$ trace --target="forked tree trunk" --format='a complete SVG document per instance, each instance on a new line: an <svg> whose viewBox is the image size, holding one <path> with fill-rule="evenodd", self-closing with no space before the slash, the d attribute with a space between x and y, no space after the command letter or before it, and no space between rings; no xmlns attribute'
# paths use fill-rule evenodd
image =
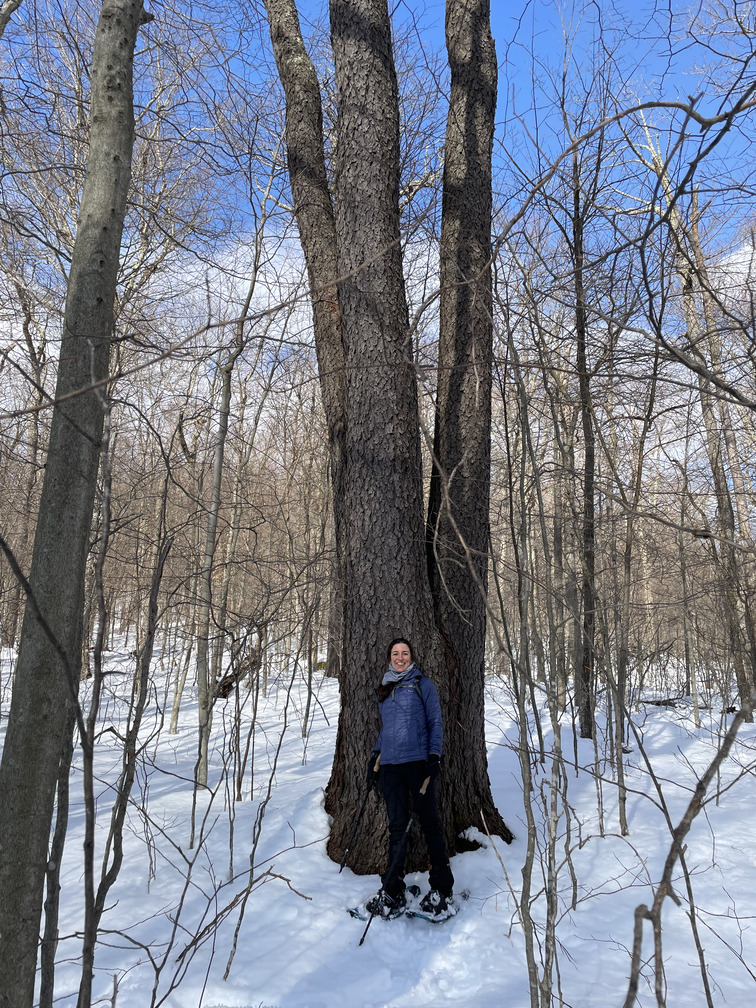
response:
<svg viewBox="0 0 756 1008"><path fill-rule="evenodd" d="M334 817L328 850L335 860L343 853L363 787L365 762L378 733L379 721L375 690L390 639L401 634L415 641L419 657L436 680L443 701L449 702L436 673L446 662L434 625L424 552L423 498L417 392L403 279L399 225L399 138L398 95L386 0L331 0L331 26L338 108L335 201L341 283L339 290L346 372L346 464L344 484L345 600L344 665L341 678L342 701L333 772L328 788L327 810ZM353 863L365 872L381 870L386 846L366 827L353 843Z"/></svg>
<svg viewBox="0 0 756 1008"><path fill-rule="evenodd" d="M89 536L97 478L105 388L93 386L107 379L120 246L130 178L134 131L132 70L138 27L147 20L141 1L104 0L96 32L92 65L90 145L78 227L70 271L54 411L29 582L31 595L26 607L17 670L0 775L0 932L4 944L0 963L0 1004L5 1008L32 1008L47 851L59 768L71 722L81 664L83 602Z"/></svg>
<svg viewBox="0 0 756 1008"><path fill-rule="evenodd" d="M340 861L363 794L366 759L379 728L375 688L385 664L386 644L400 633L414 641L417 657L438 686L449 732L450 716L469 717L458 695L469 686L467 669L461 682L453 673L455 660L436 630L426 562L417 393L404 289L399 228L399 134L397 85L392 54L389 14L385 0L331 0L331 23L338 105L335 212L330 215L317 80L303 45L293 0L266 0L275 54L287 100L287 145L292 191L314 298L315 330L330 442L336 535L344 597L342 705L333 771L326 806L333 818L329 854ZM447 840L452 847L459 829L480 824L481 802L458 818L451 798L458 790L469 806L469 774L484 769L478 795L488 795L481 714L461 742L451 741L443 802ZM378 801L371 805L350 853L350 866L364 873L383 868L385 817ZM470 731L480 736L475 745L484 759L469 763ZM482 662L479 691L472 708L482 711ZM341 278L337 303L332 292L335 277ZM485 805L496 829L497 819L491 805Z"/></svg>

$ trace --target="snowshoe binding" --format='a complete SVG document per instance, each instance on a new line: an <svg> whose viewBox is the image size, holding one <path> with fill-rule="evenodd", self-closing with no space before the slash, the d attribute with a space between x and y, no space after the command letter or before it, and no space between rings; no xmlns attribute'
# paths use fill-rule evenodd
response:
<svg viewBox="0 0 756 1008"><path fill-rule="evenodd" d="M376 916L387 921L403 915L406 905L406 898L403 891L392 898L384 889L381 889L364 903L349 909L350 915L358 919L368 920Z"/></svg>
<svg viewBox="0 0 756 1008"><path fill-rule="evenodd" d="M445 895L432 888L417 904L407 911L407 915L424 919L436 923L444 922L457 914L459 907L452 894Z"/></svg>
<svg viewBox="0 0 756 1008"><path fill-rule="evenodd" d="M365 907L368 914L375 916L379 916L385 919L392 919L401 915L404 911L406 904L406 898L403 891L392 897L384 889L380 889L379 892L367 901Z"/></svg>
<svg viewBox="0 0 756 1008"><path fill-rule="evenodd" d="M353 908L348 909L349 914L354 918L366 921L375 916L385 920L391 920L408 913L409 909L417 906L420 890L418 886L409 886L393 898L383 889L363 903Z"/></svg>

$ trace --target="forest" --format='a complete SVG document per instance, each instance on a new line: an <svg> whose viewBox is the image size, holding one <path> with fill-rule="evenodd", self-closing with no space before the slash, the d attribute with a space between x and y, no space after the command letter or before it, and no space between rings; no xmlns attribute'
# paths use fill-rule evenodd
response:
<svg viewBox="0 0 756 1008"><path fill-rule="evenodd" d="M489 845L522 853L513 923L524 943L523 966L530 1008L567 1004L559 983L563 886L580 830L567 785L580 772L593 778L599 831L632 838L632 757L650 713L682 710L711 757L697 769L678 820L669 812L650 756L646 767L665 813L667 855L635 913L620 1004L678 1004L665 979L662 907L686 892L703 1005L721 1004L699 931L686 839L703 809L753 780L756 691L756 161L756 9L752 3L707 0L695 6L624 3L456 0L430 5L363 0L184 3L180 0L3 0L0 12L0 376L0 892L0 1008L61 1004L61 963L78 963L77 1008L106 1002L92 988L134 814L147 815L143 778L151 747L191 729L191 840L203 846L197 811L212 792L232 824L238 805L254 816L250 865L232 905L255 915L256 853L294 694L304 740L322 713L320 689L339 691L333 758L323 787L327 857L361 876L381 871L386 820L378 804L352 843L350 837L379 720L374 695L388 640L409 635L438 688L447 725L441 793L447 844L460 857ZM505 695L522 810L504 807L491 769L491 702ZM284 696L280 737L261 791L260 734L270 698ZM59 951L69 878L82 892L75 953ZM423 866L423 843L412 839L411 869ZM65 834L83 809L76 852ZM114 755L107 789L99 766Z"/></svg>

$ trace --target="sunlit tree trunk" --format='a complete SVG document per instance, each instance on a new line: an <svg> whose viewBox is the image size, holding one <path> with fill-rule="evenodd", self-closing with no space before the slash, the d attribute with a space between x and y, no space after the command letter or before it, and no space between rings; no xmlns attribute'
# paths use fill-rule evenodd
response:
<svg viewBox="0 0 756 1008"><path fill-rule="evenodd" d="M22 0L4 0L0 6L0 39L1 39L7 26L9 23L13 13L20 7Z"/></svg>
<svg viewBox="0 0 756 1008"><path fill-rule="evenodd" d="M449 720L471 717L463 705L454 656L442 643L435 623L424 546L423 495L417 391L404 287L399 224L399 116L389 14L385 0L332 0L331 25L338 113L333 217L325 168L317 79L303 45L292 0L266 0L274 48L287 99L287 143L292 192L315 299L315 330L323 389L330 444L336 534L344 618L341 716L327 804L333 823L328 853L340 860L363 787L365 758L378 733L375 687L385 663L385 646L398 633L412 637L420 660L435 681ZM487 792L482 714L463 739L450 742L443 804L450 847L459 828L479 824L479 810ZM490 295L485 294L490 248L490 191L482 261L477 252L462 303L479 305L490 347ZM373 815L352 848L352 865L373 872L382 864L381 817ZM489 374L477 372L491 357L478 343L470 352L472 369L462 410L480 407L486 427ZM479 692L472 705L476 712L482 708L482 656L475 672L464 671ZM486 526L469 579L485 570ZM455 813L453 799L458 790L464 807L461 817ZM487 796L493 830L502 827ZM488 459L487 443L476 440L475 452L482 446L484 468ZM469 799L471 775L478 781L475 798ZM480 583L472 591L484 613ZM338 276L338 306L330 292ZM466 760L473 748L482 758Z"/></svg>
<svg viewBox="0 0 756 1008"><path fill-rule="evenodd" d="M683 308L692 355L702 362L703 368L698 374L699 395L706 449L714 485L719 542L712 541L713 556L721 581L723 607L729 634L731 651L741 703L747 708L756 680L756 653L752 615L737 552L739 532L732 492L734 471L736 482L739 476L738 466L728 468L727 450L732 448L734 435L728 409L724 403L717 409L710 381L706 375L707 368L719 371L720 356L710 285L697 227L697 205L693 200L693 225L686 228L677 203L673 200L669 176L658 152L653 150L652 161L668 206L668 225L676 247L678 268L683 291ZM696 302L697 297L701 299L701 313ZM752 720L752 712L748 711L746 720Z"/></svg>
<svg viewBox="0 0 756 1008"><path fill-rule="evenodd" d="M730 529L733 541L722 544L732 589L735 593L734 606L738 622L738 635L744 654L744 668L741 684L741 702L745 703L751 690L756 686L756 633L753 604L755 586L752 578L748 555L754 543L748 506L749 498L742 462L745 453L739 449L736 433L735 406L722 397L718 397L710 423L713 428L718 420L721 442L722 463L726 472L726 479L717 486L718 505L723 514L731 515ZM712 368L715 373L723 372L722 348L716 324L711 282L701 242L698 223L700 215L696 191L692 196L693 213L689 238L702 298L702 308L707 334L706 343ZM736 547L739 542L747 547L743 559L739 560ZM730 502L729 507L724 499L725 493Z"/></svg>
<svg viewBox="0 0 756 1008"><path fill-rule="evenodd" d="M346 464L344 485L345 595L344 667L341 678L341 710L333 771L328 789L327 809L334 818L329 844L331 857L340 857L351 829L353 813L363 787L365 759L379 732L375 690L390 640L402 633L416 642L417 655L434 678L445 661L435 632L424 550L423 496L417 394L403 278L399 224L399 127L397 82L394 67L389 16L385 0L332 0L330 11L338 110L335 191L336 228L339 240L340 301L346 374ZM384 845L376 842L375 825L355 839L354 858L364 872L381 869Z"/></svg>
<svg viewBox="0 0 756 1008"><path fill-rule="evenodd" d="M323 118L318 78L303 42L295 0L266 0L273 49L286 100L286 137L287 159L294 209L310 282L320 385L328 433L330 475L337 556L337 568L329 620L328 673L338 675L342 647L344 562L343 553L343 488L346 444L345 396L346 392L338 290L335 282L339 274L338 248L332 198L327 174L323 138Z"/></svg>
<svg viewBox="0 0 756 1008"><path fill-rule="evenodd" d="M214 560L217 543L217 529L221 500L221 493L226 441L231 403L233 367L242 348L235 346L231 351L221 353L226 358L219 367L221 384L216 431L213 446L213 463L209 505L207 511L203 551L197 580L198 592L197 619L197 679L199 734L198 739L198 758L196 770L196 782L199 787L206 787L208 778L208 759L214 697L214 683L211 676L210 649L210 635Z"/></svg>
<svg viewBox="0 0 756 1008"><path fill-rule="evenodd" d="M90 144L77 235L70 269L54 411L36 533L19 657L0 775L0 933L4 942L0 963L0 1006L28 1008L32 1005L49 834L60 764L71 722L81 664L84 583L103 423L103 381L107 378L120 245L129 186L134 130L132 75L134 49L139 26L148 19L139 0L127 3L104 0L95 37L91 76L91 119Z"/></svg>

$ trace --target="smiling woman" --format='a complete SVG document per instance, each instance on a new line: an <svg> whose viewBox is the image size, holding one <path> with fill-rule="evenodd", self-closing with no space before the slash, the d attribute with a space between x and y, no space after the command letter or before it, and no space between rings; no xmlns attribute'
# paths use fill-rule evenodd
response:
<svg viewBox="0 0 756 1008"><path fill-rule="evenodd" d="M369 762L368 777L371 784L375 783L379 767L380 779L389 820L389 844L387 868L382 877L382 889L365 905L369 913L389 918L400 914L407 904L404 870L411 805L415 810L425 838L431 866L429 876L430 890L419 904L422 910L438 919L444 919L457 911L452 899L454 880L450 867L435 798L434 784L440 770L443 741L441 708L436 688L413 659L411 645L405 638L396 638L388 647L389 666L378 689L382 727Z"/></svg>

